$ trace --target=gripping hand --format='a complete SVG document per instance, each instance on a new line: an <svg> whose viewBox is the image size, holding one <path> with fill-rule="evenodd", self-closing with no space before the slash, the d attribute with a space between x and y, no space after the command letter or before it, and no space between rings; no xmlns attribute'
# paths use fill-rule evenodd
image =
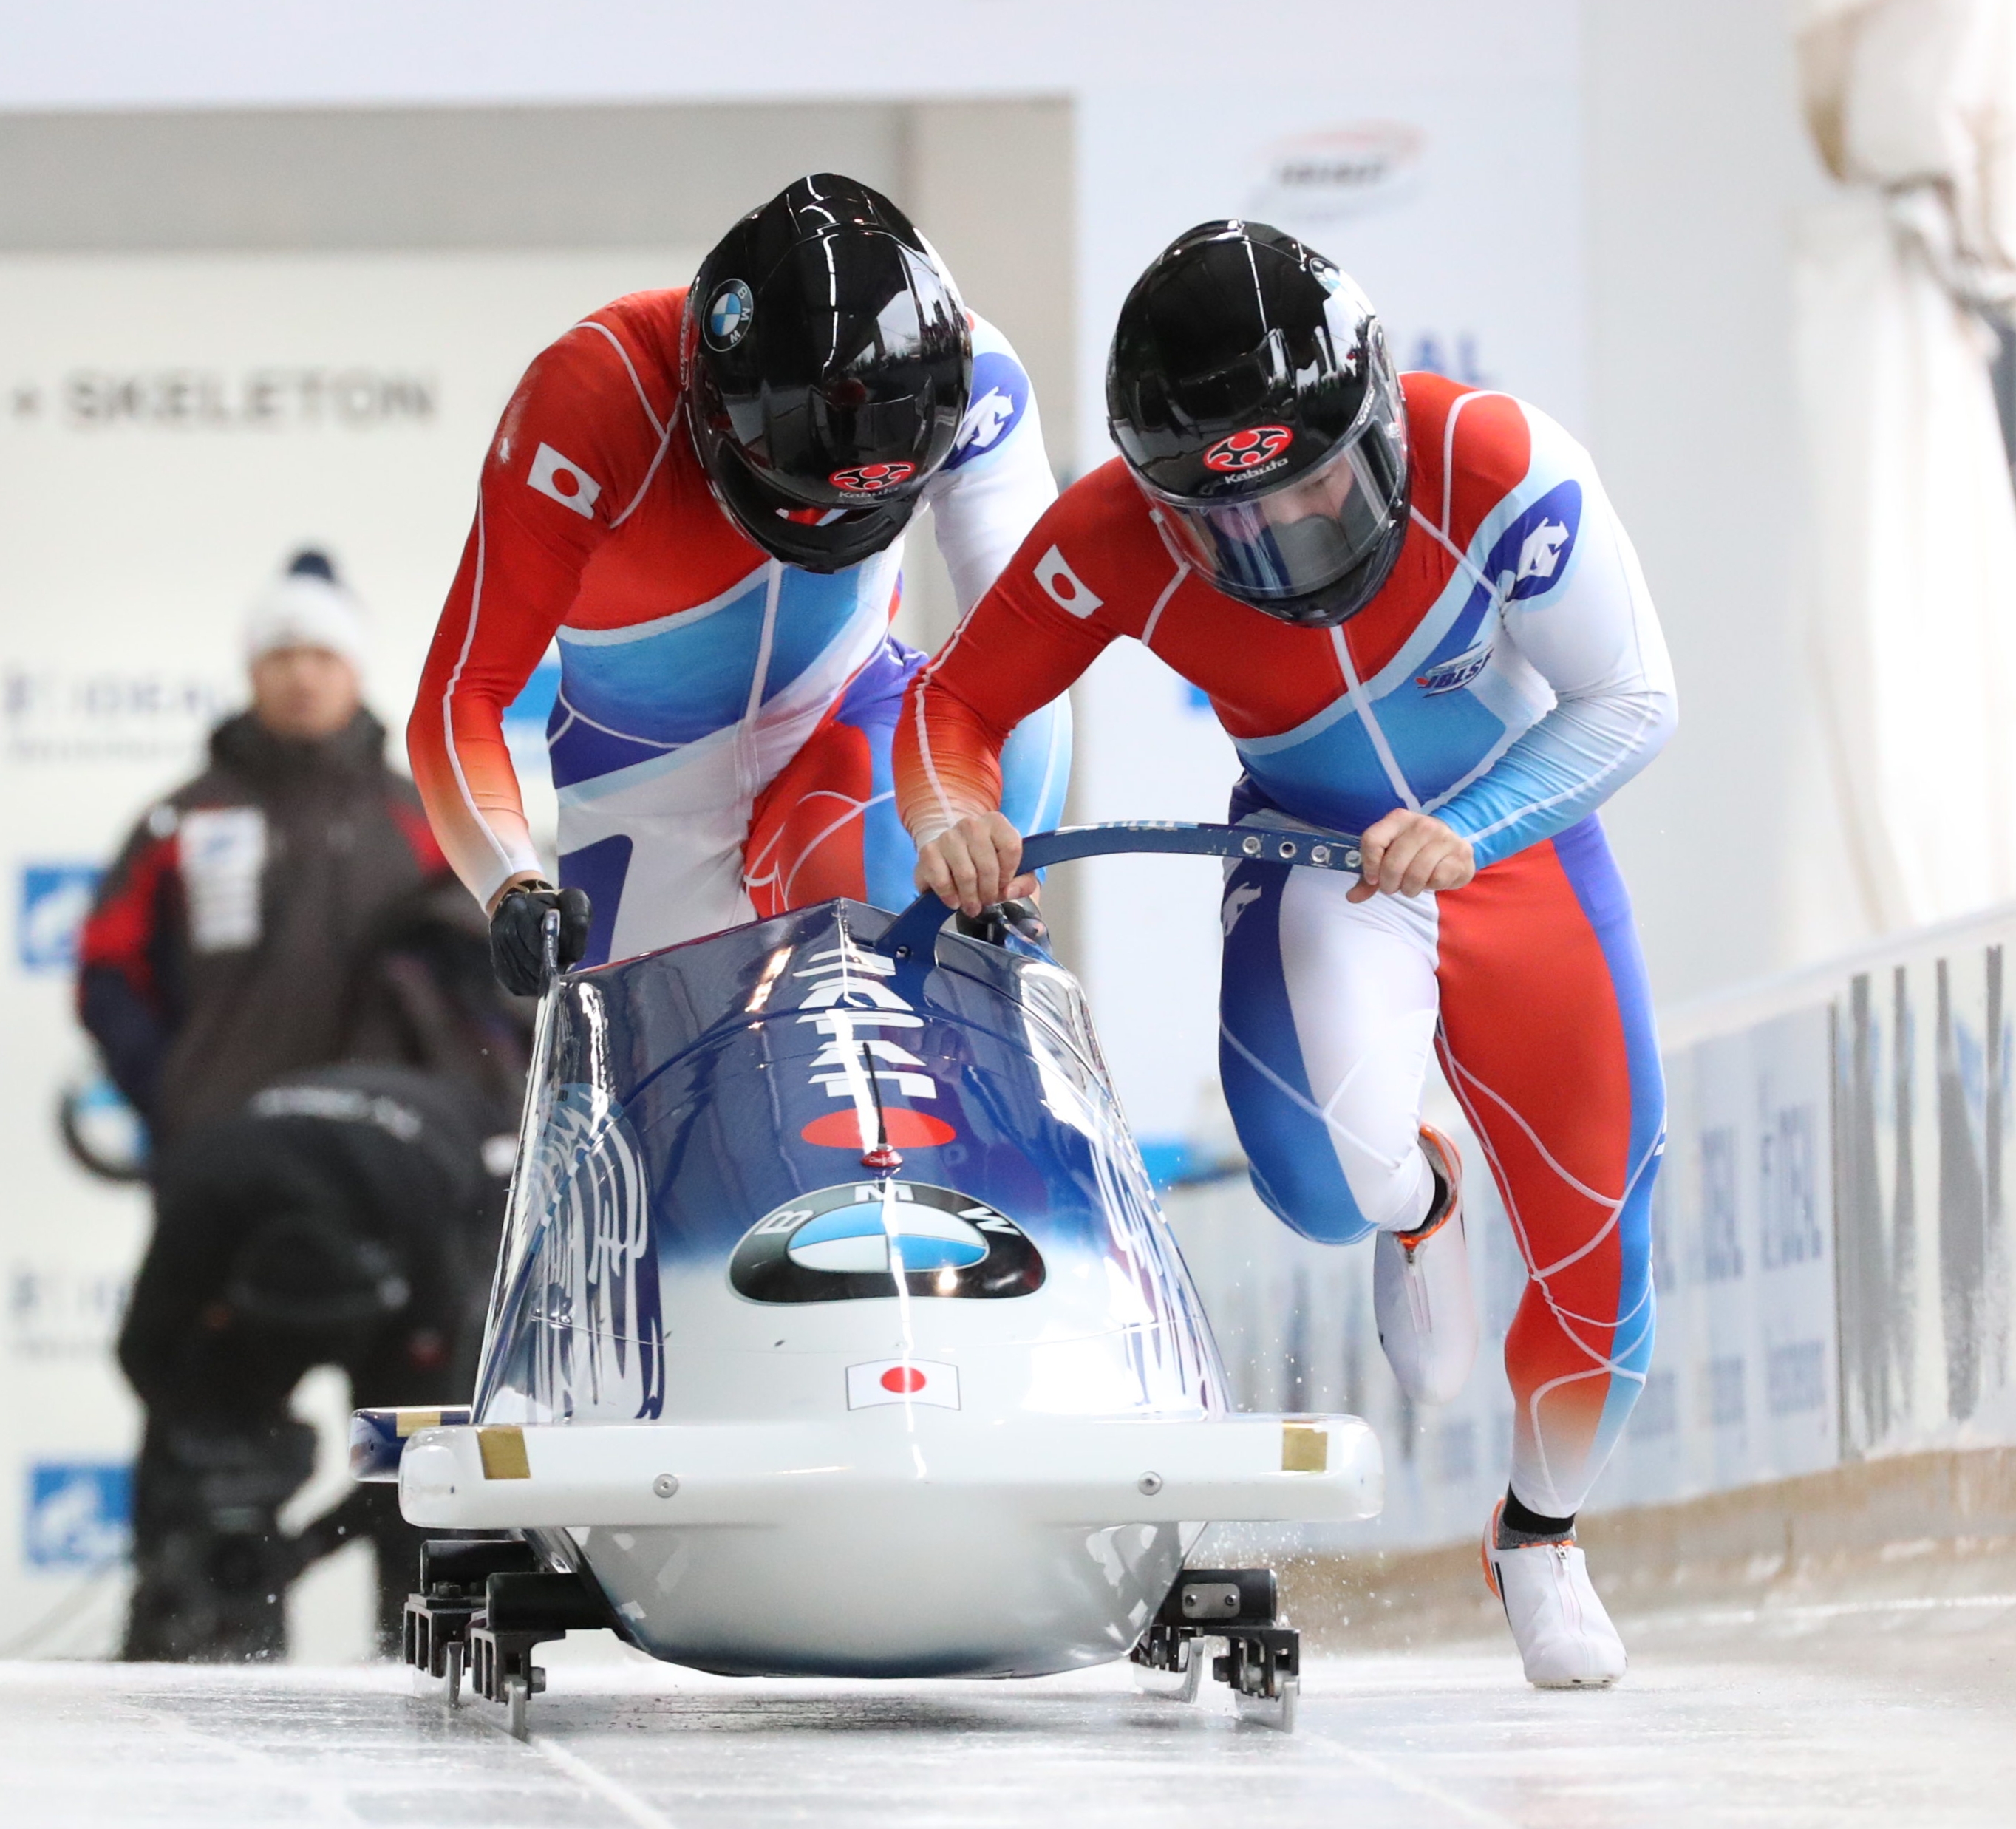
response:
<svg viewBox="0 0 2016 1829"><path fill-rule="evenodd" d="M579 888L558 889L536 880L513 885L499 903L491 918L490 941L493 970L502 986L516 996L542 996L549 984L544 962L543 927L549 911L560 913L557 962L563 969L579 961L586 949L592 913L589 897Z"/></svg>

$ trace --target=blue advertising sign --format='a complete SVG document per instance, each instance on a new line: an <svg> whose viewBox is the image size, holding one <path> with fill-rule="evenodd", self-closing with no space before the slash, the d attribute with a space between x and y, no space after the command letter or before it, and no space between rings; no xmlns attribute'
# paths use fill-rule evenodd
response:
<svg viewBox="0 0 2016 1829"><path fill-rule="evenodd" d="M97 864L59 862L24 864L21 869L17 906L17 953L21 967L30 972L69 972L76 967L77 934L89 909L102 871Z"/></svg>
<svg viewBox="0 0 2016 1829"><path fill-rule="evenodd" d="M129 1465L116 1463L50 1462L31 1465L23 1539L24 1558L30 1568L49 1570L96 1570L124 1559L131 1543L131 1473Z"/></svg>

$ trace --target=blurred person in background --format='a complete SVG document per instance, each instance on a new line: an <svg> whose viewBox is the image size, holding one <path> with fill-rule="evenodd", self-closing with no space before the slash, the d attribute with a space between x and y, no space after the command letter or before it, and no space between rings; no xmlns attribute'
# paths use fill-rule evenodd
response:
<svg viewBox="0 0 2016 1829"><path fill-rule="evenodd" d="M1626 1658L1574 1541L1575 1518L1643 1387L1654 1339L1649 1218L1665 1107L1650 996L1628 895L1608 851L1597 809L1657 754L1676 722L1672 667L1636 558L1584 450L1537 409L1430 373L1397 374L1370 304L1332 261L1264 224L1216 221L1179 236L1140 279L1122 308L1108 366L1109 422L1121 455L1067 490L912 691L896 757L901 810L920 848L917 881L969 913L1024 890L1017 827L999 813L997 754L1015 721L1066 689L1117 638L1138 639L1207 695L1242 758L1232 819L1363 833L1359 876L1244 862L1228 872L1222 909L1221 1076L1258 1195L1287 1224L1321 1244L1376 1237L1373 1286L1380 1339L1402 1389L1417 1402L1449 1402L1467 1377L1478 1341L1456 1147L1420 1121L1434 1048L1497 1175L1529 1277L1504 1353L1516 1406L1510 1484L1485 1536L1485 1569L1536 1685L1604 1685L1623 1674Z"/></svg>
<svg viewBox="0 0 2016 1829"><path fill-rule="evenodd" d="M211 733L209 767L143 815L104 880L81 934L78 1008L116 1086L143 1118L157 1149L193 1123L232 1112L275 1077L337 1059L344 976L363 933L389 903L444 864L412 785L387 766L384 728L362 702L365 629L358 607L326 556L303 550L255 603L245 628L252 704Z"/></svg>
<svg viewBox="0 0 2016 1829"><path fill-rule="evenodd" d="M279 1514L310 1476L315 1432L290 1413L290 1397L304 1373L326 1365L345 1371L355 1404L442 1405L470 1400L529 1046L532 1006L502 992L491 974L486 924L445 871L384 909L343 979L345 1064L279 1078L236 1113L184 1129L156 1168L157 1223L118 1341L121 1362L148 1414L135 1485L135 1581L124 1654L128 1659L216 1660L283 1657L287 1588L316 1560L362 1536L375 1550L380 1649L394 1651L423 1535L403 1522L391 1487L358 1485L332 1510L289 1535Z"/></svg>
<svg viewBox="0 0 2016 1829"><path fill-rule="evenodd" d="M398 1142L309 1144L310 1131L254 1122L247 1104L296 1075L359 1053L432 1077L437 1101L484 1105L491 1115L453 1121L478 1140L511 1127L523 1056L503 1023L455 1015L468 987L451 964L459 920L463 965L472 945L487 999L487 932L455 891L453 915L438 907L446 870L412 787L387 765L385 729L361 700L365 635L359 607L323 553L301 552L254 604L244 630L252 704L212 733L209 767L143 816L106 877L81 936L78 1007L114 1082L146 1122L153 1153L159 1225L135 1298L124 1360L149 1413L135 1478L136 1600L129 1655L235 1654L266 1646L276 1626L264 1597L286 1588L271 1552L273 1507L304 1478L311 1442L286 1415L287 1395L310 1365L341 1362L377 1391L402 1362L385 1341L406 1326L407 1306L376 1317L343 1307L391 1283L363 1275L373 1252L393 1251L398 1282L427 1320L402 1335L436 1341L409 1369L419 1392L466 1389L466 1367L451 1377L439 1309L457 1314L488 1273L487 1255L436 1240L423 1248L383 1244L418 1226L387 1206L387 1189L433 1188L448 1171L373 1175L344 1161ZM320 1320L267 1286L284 1251L248 1282L238 1255L254 1249L247 1227L293 1226L301 1258L344 1312ZM218 1533L191 1520L214 1514L237 1548L237 1575L220 1575L190 1544ZM253 1616L231 1626L211 1604L235 1583L257 1587ZM267 1309L243 1316L233 1288ZM205 1601L191 1568L216 1591Z"/></svg>
<svg viewBox="0 0 2016 1829"><path fill-rule="evenodd" d="M843 895L895 906L908 899L914 848L893 809L889 750L904 688L923 658L889 633L900 593L902 535L926 506L963 611L981 595L1056 494L1027 374L1001 333L968 311L932 247L891 200L859 182L826 173L800 179L733 227L687 286L631 294L591 313L536 358L506 409L481 473L475 521L437 632L407 734L415 779L454 868L490 916L499 978L521 994L542 986L542 925L560 911L561 964L628 957L788 909ZM548 739L560 808L560 887L549 883L530 841L501 718L556 636L563 676ZM1068 707L1034 705L1003 747L1003 806L1024 826L1055 823L1069 770Z"/></svg>

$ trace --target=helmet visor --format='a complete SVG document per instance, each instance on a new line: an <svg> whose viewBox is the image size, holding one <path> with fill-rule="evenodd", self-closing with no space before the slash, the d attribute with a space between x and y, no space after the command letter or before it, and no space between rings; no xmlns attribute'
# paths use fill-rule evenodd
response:
<svg viewBox="0 0 2016 1829"><path fill-rule="evenodd" d="M1387 537L1396 516L1406 513L1405 421L1396 378L1385 364L1374 368L1358 423L1319 463L1265 493L1217 501L1176 500L1146 484L1184 556L1207 579L1237 599L1261 604L1306 597L1335 583L1366 560Z"/></svg>

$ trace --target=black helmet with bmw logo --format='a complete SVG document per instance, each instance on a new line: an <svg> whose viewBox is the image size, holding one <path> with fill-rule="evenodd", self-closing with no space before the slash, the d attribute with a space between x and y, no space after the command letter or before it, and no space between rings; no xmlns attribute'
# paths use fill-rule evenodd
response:
<svg viewBox="0 0 2016 1829"><path fill-rule="evenodd" d="M967 408L973 369L970 323L953 283L928 243L895 205L866 184L822 173L800 179L738 223L703 262L686 300L681 350L685 412L697 452L720 504L751 542L780 561L817 572L835 572L884 550L904 530L931 476L946 461Z"/></svg>
<svg viewBox="0 0 2016 1829"><path fill-rule="evenodd" d="M1262 224L1219 220L1193 228L1171 244L1136 283L1121 309L1107 374L1109 422L1115 444L1186 560L1215 588L1280 620L1307 627L1335 627L1364 607L1389 576L1407 531L1409 477L1404 400L1380 323L1361 292L1335 265L1285 233Z"/></svg>

